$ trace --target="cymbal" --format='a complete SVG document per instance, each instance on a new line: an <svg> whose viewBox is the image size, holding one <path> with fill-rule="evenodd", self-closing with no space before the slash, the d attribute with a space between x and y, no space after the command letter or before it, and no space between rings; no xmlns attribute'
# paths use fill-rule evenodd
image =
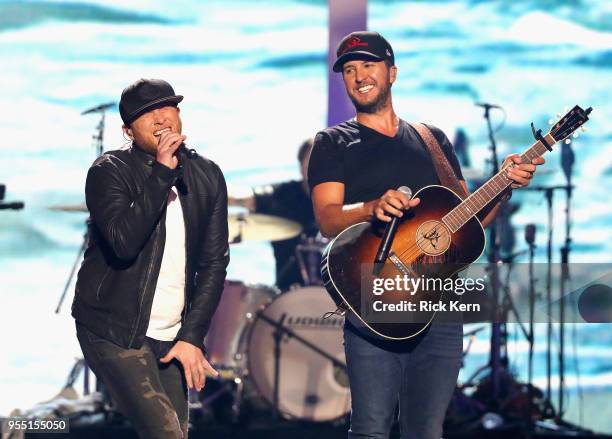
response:
<svg viewBox="0 0 612 439"><path fill-rule="evenodd" d="M240 213L241 214L232 214L228 216L229 234L229 243L237 243L245 241L275 241L289 239L299 235L302 230L302 226L298 223L284 218L269 215Z"/></svg>
<svg viewBox="0 0 612 439"><path fill-rule="evenodd" d="M74 212L89 212L85 203L80 203L82 204L66 205L57 205L49 206L48 209L51 210L55 211Z"/></svg>

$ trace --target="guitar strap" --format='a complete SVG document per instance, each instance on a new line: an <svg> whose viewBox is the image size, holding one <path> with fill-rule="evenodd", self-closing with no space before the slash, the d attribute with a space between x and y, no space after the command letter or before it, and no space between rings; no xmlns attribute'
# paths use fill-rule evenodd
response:
<svg viewBox="0 0 612 439"><path fill-rule="evenodd" d="M439 143L429 128L425 124L409 122L409 123L416 131L429 152L437 174L441 184L449 189L453 190L460 198L465 199L467 195L446 156L443 152Z"/></svg>

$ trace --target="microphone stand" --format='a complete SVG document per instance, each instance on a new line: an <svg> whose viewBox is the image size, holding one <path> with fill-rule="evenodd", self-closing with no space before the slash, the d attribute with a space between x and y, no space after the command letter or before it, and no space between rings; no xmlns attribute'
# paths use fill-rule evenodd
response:
<svg viewBox="0 0 612 439"><path fill-rule="evenodd" d="M100 105L83 111L80 115L85 115L95 113L100 113L100 119L96 127L96 131L92 136L94 146L96 150L96 157L103 155L104 146L105 112L115 104L109 104ZM82 255L86 249L89 235L87 226L83 239L83 241L79 250L75 261L72 267L68 278L55 310L55 314L59 314L60 311L73 278Z"/></svg>
<svg viewBox="0 0 612 439"><path fill-rule="evenodd" d="M495 218L488 227L489 234L488 266L487 271L490 278L490 284L492 291L493 301L491 334L490 343L490 358L489 363L491 368L492 400L495 407L491 407L497 409L500 393L501 355L502 341L504 329L498 318L499 292L500 284L498 264L500 257L500 252L497 231L499 218ZM484 107L484 117L487 123L488 134L490 142L491 157L490 162L492 166L492 175L498 174L499 168L496 143L490 117L490 104Z"/></svg>
<svg viewBox="0 0 612 439"><path fill-rule="evenodd" d="M547 352L546 361L547 379L546 396L548 401L552 401L551 388L552 362L552 335L553 331L552 318L552 251L553 229L553 197L554 193L553 189L549 187L544 190L545 196L547 203L548 232L547 253L547 276L546 289L548 322L547 323Z"/></svg>
<svg viewBox="0 0 612 439"><path fill-rule="evenodd" d="M100 113L100 119L96 127L96 131L92 136L94 146L96 150L96 157L102 156L104 149L105 112L114 106L114 103L107 103L83 111L81 115L96 113ZM59 314L75 273L76 273L78 264L87 246L89 235L89 231L86 223L86 229L83 237L83 241L77 255L54 313ZM83 362L83 376L84 396L90 393L89 367L85 360L78 360ZM104 400L109 401L107 392L99 379L96 383L96 390L102 393ZM105 413L105 418L108 416Z"/></svg>
<svg viewBox="0 0 612 439"><path fill-rule="evenodd" d="M566 195L565 218L565 241L560 250L561 256L561 273L559 297L560 297L559 308L559 354L558 358L559 366L559 383L558 406L558 417L561 418L564 413L565 361L564 357L565 347L565 296L570 278L569 267L569 256L572 241L570 233L571 229L571 215L572 180L572 173L575 157L569 141L562 144L561 164L566 178L566 185L565 189Z"/></svg>
<svg viewBox="0 0 612 439"><path fill-rule="evenodd" d="M534 224L532 236L528 236L527 231L525 234L525 239L529 247L529 333L527 338L529 347L528 350L528 378L527 382L528 390L528 400L526 421L527 433L527 438L531 438L534 428L532 416L534 407L533 400L534 393L533 384L533 365L534 343L534 319L535 299L536 295L535 288L534 267L535 243L535 226Z"/></svg>
<svg viewBox="0 0 612 439"><path fill-rule="evenodd" d="M553 198L555 190L572 191L573 185L556 185L554 186L530 186L522 190L543 192L547 203L548 220L547 221L548 232L547 253L547 269L546 292L547 312L548 316L546 340L547 351L546 360L546 369L547 373L546 384L546 398L548 402L548 411L545 415L554 419L555 415L550 403L552 399L551 379L552 375L552 337L553 331L552 312L552 248L554 221L553 220ZM559 313L564 313L561 309ZM563 296L560 301L563 302Z"/></svg>

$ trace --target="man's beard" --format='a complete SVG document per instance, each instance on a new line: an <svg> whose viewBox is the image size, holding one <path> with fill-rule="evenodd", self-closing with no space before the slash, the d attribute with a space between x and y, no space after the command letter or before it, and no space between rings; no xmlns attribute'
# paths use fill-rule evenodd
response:
<svg viewBox="0 0 612 439"><path fill-rule="evenodd" d="M379 94L376 99L371 102L364 104L360 103L351 93L349 96L355 107L358 113L363 113L374 114L383 108L387 102L389 96L391 87L389 83L385 88L383 88Z"/></svg>

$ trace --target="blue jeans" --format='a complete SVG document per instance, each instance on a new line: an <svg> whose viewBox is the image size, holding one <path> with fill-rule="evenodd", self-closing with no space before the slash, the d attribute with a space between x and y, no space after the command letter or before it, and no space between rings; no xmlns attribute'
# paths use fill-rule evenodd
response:
<svg viewBox="0 0 612 439"><path fill-rule="evenodd" d="M441 439L442 427L446 411L456 384L462 358L462 324L433 324L421 337L403 342L389 341L364 337L349 324L344 329L345 348L352 402L351 420L348 439L367 438L388 438L399 402L399 424L402 439Z"/></svg>

